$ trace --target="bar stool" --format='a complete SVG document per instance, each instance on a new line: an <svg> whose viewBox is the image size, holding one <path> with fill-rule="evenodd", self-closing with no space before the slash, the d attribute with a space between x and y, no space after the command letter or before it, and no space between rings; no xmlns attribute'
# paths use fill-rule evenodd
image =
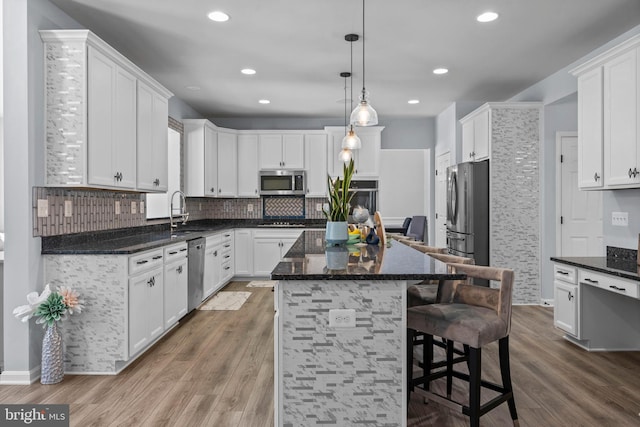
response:
<svg viewBox="0 0 640 427"><path fill-rule="evenodd" d="M428 399L459 410L470 417L470 426L475 427L479 426L479 420L482 415L506 401L515 426L519 426L510 375L508 339L511 323L511 307L513 279L513 271L509 269L460 264L449 265L458 273L466 274L468 278L466 283L452 282L446 292L451 298L435 304L412 307L407 310L408 348L412 348L411 342L416 332L425 334L424 376L413 379L413 351L407 351L408 385L408 395L416 385L423 385L424 389L417 388ZM481 379L481 348L494 341L499 341L499 354L502 386ZM432 363L434 335L447 340L447 361L445 370L435 371ZM469 375L453 370L453 342L463 343L468 354ZM469 382L469 404L465 405L451 400L452 377L461 379ZM431 380L447 376L447 396L440 395L429 390ZM498 289L472 285L474 278L497 281L500 285ZM481 386L497 392L498 396L481 405Z"/></svg>

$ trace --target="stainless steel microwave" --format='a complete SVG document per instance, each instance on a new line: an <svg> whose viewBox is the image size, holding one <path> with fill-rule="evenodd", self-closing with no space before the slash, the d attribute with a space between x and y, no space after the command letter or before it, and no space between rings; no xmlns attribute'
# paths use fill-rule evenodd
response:
<svg viewBox="0 0 640 427"><path fill-rule="evenodd" d="M306 181L305 171L297 170L263 170L259 172L260 188L260 195L305 195Z"/></svg>

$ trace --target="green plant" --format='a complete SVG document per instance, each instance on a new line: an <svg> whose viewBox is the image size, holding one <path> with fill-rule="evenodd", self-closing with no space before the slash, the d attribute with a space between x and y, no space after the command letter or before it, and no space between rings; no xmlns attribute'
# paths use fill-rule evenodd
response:
<svg viewBox="0 0 640 427"><path fill-rule="evenodd" d="M350 207L350 202L353 196L353 193L348 191L350 187L351 181L354 171L354 162L352 158L349 163L344 163L343 168L343 178L338 177L334 180L332 180L331 176L328 176L328 187L329 191L328 200L328 210L323 211L328 221L340 222L341 221L347 221Z"/></svg>

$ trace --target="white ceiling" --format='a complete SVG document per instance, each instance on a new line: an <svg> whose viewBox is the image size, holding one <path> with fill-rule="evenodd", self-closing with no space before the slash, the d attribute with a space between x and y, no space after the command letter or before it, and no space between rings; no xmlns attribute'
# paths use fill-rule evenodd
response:
<svg viewBox="0 0 640 427"><path fill-rule="evenodd" d="M206 117L342 117L344 113L344 81L338 73L349 70L349 44L343 37L349 33L362 34L362 0L51 0L83 25L92 30ZM366 81L372 104L381 116L423 117L436 115L453 101L501 101L509 98L640 23L640 0L372 0L366 0ZM354 99L362 86L362 41L354 43ZM500 13L498 21L486 24L476 23L475 16L488 9ZM205 16L212 10L223 10L232 17L227 23L214 23ZM432 69L442 66L451 71L445 76L432 75ZM248 77L239 72L244 67L256 68L257 74ZM262 97L272 101L269 105L257 104ZM407 100L420 99L418 105L408 105ZM186 86L200 86L200 91L189 90Z"/></svg>

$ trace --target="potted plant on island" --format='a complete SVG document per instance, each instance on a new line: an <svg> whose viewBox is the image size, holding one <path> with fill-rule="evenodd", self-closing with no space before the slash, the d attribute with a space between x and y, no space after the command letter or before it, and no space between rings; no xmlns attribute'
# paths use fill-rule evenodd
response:
<svg viewBox="0 0 640 427"><path fill-rule="evenodd" d="M353 194L349 190L354 170L354 162L352 158L349 163L344 163L343 168L343 178L338 177L334 180L328 175L328 206L323 212L327 219L325 240L328 245L338 245L348 242L348 226L347 221L350 208L350 204Z"/></svg>

